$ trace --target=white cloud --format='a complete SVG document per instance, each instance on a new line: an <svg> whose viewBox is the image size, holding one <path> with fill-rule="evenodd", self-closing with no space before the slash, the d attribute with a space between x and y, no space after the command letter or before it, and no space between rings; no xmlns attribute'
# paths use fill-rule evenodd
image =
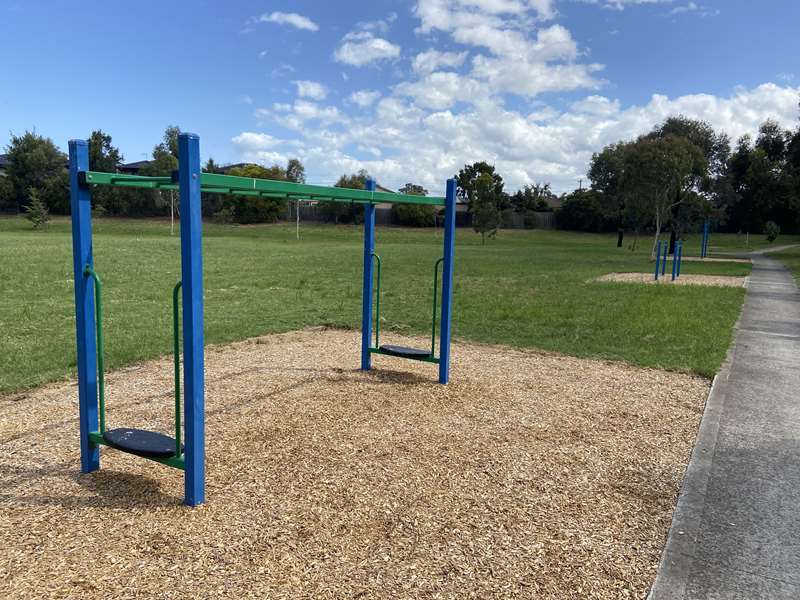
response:
<svg viewBox="0 0 800 600"><path fill-rule="evenodd" d="M277 103L255 110L256 118L265 131L276 124L295 133L284 142L265 133L243 132L232 141L239 154L263 162L275 161L286 152L299 157L315 177L332 183L339 174L365 168L390 188L413 180L435 193L443 193L444 181L467 163L483 159L496 165L511 191L531 182L550 182L557 192L573 190L579 177L584 177L592 154L610 143L632 139L674 114L701 119L735 139L744 133L754 133L762 121L771 116L787 127L796 127L798 87L768 83L754 88L735 90L725 97L699 93L675 97L655 95L641 105L626 106L602 89L604 83L599 74L604 66L589 61L587 52L564 26L547 21L556 15L554 0L418 0L412 12L419 18L418 34L423 36L428 48L412 57L411 72L402 69L401 48L385 39L391 19L361 23L342 39L333 57L345 65L362 66L393 59L395 83L387 89L355 89L337 105L325 102L325 88L315 82L295 81L299 95L292 103ZM699 0L633 0L588 0L599 6L620 10L635 4L662 5L658 14L665 15L670 8L698 6L681 12L701 13ZM569 91L573 101L566 106L559 95L553 101L545 94ZM510 95L526 99L509 102Z"/></svg>
<svg viewBox="0 0 800 600"><path fill-rule="evenodd" d="M413 98L419 107L434 109L442 109L449 108L460 101L476 102L481 98L487 97L485 87L475 80L452 72L434 72L415 82L405 82L395 86L395 93Z"/></svg>
<svg viewBox="0 0 800 600"><path fill-rule="evenodd" d="M368 31L348 33L343 39L343 43L334 51L334 59L339 62L359 67L378 61L396 58L400 55L400 47L382 38L375 37Z"/></svg>
<svg viewBox="0 0 800 600"><path fill-rule="evenodd" d="M455 43L485 49L487 53L477 53L472 59L472 77L487 82L491 93L511 93L531 97L544 92L584 89L597 89L604 83L594 75L604 67L600 64L579 62L583 54L569 31L560 25L539 28L533 38L529 33L532 28L528 26L530 19L549 17L553 9L551 3L531 3L518 0L419 0L414 12L420 20L419 33L431 33L436 29L448 33Z"/></svg>
<svg viewBox="0 0 800 600"><path fill-rule="evenodd" d="M714 16L720 13L719 9L712 9L698 4L692 1L691 1L686 4L677 6L671 9L668 13L669 16L675 16L675 15L692 13L702 17L709 16Z"/></svg>
<svg viewBox="0 0 800 600"><path fill-rule="evenodd" d="M317 82L306 80L297 80L292 82L297 86L297 95L302 98L309 98L313 100L324 100L327 95L327 91L324 85Z"/></svg>
<svg viewBox="0 0 800 600"><path fill-rule="evenodd" d="M256 152L275 147L281 142L272 136L265 133L250 132L246 131L232 138L231 141L238 152L242 153L249 152Z"/></svg>
<svg viewBox="0 0 800 600"><path fill-rule="evenodd" d="M298 29L315 32L319 30L319 26L313 21L307 17L296 13L273 12L268 14L266 12L256 19L256 21L266 23L273 23L289 25Z"/></svg>
<svg viewBox="0 0 800 600"><path fill-rule="evenodd" d="M388 187L397 187L409 181L422 184L433 193L442 193L445 181L467 162L486 160L496 165L511 191L527 183L549 181L557 192L572 191L578 177L584 177L592 154L608 144L633 138L648 131L669 116L679 114L707 121L718 130L727 132L734 140L744 133L754 133L763 120L772 116L785 127L796 127L798 88L767 83L751 89L740 88L725 98L701 93L671 98L654 94L646 104L623 107L618 100L600 95L589 95L561 111L541 102L529 113L506 109L497 98L484 97L459 112L446 108L423 109L416 98L385 97L376 102L374 113L363 117L345 116L335 109L304 101L265 111L264 116L283 125L289 122L298 133L300 143L293 153L298 155L309 171L333 179L341 173L366 168ZM256 144L262 152L276 152L272 137L268 136L265 144ZM435 73L436 77L458 75L450 73Z"/></svg>
<svg viewBox="0 0 800 600"><path fill-rule="evenodd" d="M372 90L360 90L352 93L349 98L351 102L363 108L370 106L381 96L380 92Z"/></svg>
<svg viewBox="0 0 800 600"><path fill-rule="evenodd" d="M423 74L429 74L441 68L453 68L460 67L464 62L468 55L468 51L458 52L442 52L434 49L430 49L416 55L412 63L413 70L418 73Z"/></svg>
<svg viewBox="0 0 800 600"><path fill-rule="evenodd" d="M591 4L597 4L602 6L605 8L609 8L619 10L624 10L626 6L637 5L641 5L666 4L674 2L674 0L582 0L583 2Z"/></svg>
<svg viewBox="0 0 800 600"><path fill-rule="evenodd" d="M366 31L377 31L381 33L387 33L390 28L392 23L397 19L397 13L391 12L386 18L373 21L368 21L360 22L356 25L358 29Z"/></svg>
<svg viewBox="0 0 800 600"><path fill-rule="evenodd" d="M244 95L241 97L241 101L246 104L251 105L253 104L253 98L248 95Z"/></svg>

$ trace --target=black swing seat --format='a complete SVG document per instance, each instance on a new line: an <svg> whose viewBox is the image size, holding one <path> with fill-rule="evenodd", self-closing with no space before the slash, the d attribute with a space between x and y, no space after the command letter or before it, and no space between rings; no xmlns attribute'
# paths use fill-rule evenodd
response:
<svg viewBox="0 0 800 600"><path fill-rule="evenodd" d="M382 345L378 348L382 353L394 356L413 359L423 359L431 357L431 352L428 350L418 349L393 345Z"/></svg>
<svg viewBox="0 0 800 600"><path fill-rule="evenodd" d="M155 432L146 430L126 428L119 428L108 430L103 433L103 438L109 446L125 452L146 458L168 458L175 455L176 443L174 438ZM183 445L180 452L183 453Z"/></svg>

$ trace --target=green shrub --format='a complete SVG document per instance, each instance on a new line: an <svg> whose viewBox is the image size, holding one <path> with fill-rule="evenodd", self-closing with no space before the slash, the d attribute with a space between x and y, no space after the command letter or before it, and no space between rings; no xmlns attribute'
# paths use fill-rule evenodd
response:
<svg viewBox="0 0 800 600"><path fill-rule="evenodd" d="M319 201L318 208L321 214L326 222L343 223L351 223L356 224L363 223L364 217L364 210L363 205L351 202L323 201Z"/></svg>
<svg viewBox="0 0 800 600"><path fill-rule="evenodd" d="M775 222L771 221L767 221L764 227L764 231L767 240L771 243L776 240L780 233L780 228Z"/></svg>
<svg viewBox="0 0 800 600"><path fill-rule="evenodd" d="M8 177L0 176L0 212L16 212L17 208L17 205L12 183Z"/></svg>
<svg viewBox="0 0 800 600"><path fill-rule="evenodd" d="M407 204L393 204L391 209L394 222L400 225L412 227L433 227L436 223L436 216L435 207L427 205Z"/></svg>
<svg viewBox="0 0 800 600"><path fill-rule="evenodd" d="M269 198L246 196L228 196L223 203L222 207L218 213L224 210L229 211L232 216L232 221L242 224L265 223L272 223L277 221L280 215L285 212L285 200Z"/></svg>
<svg viewBox="0 0 800 600"><path fill-rule="evenodd" d="M526 210L524 218L524 227L527 229L533 229L536 227L537 223L536 215L536 211L530 210ZM548 207L548 210L545 212L550 212L553 210Z"/></svg>
<svg viewBox="0 0 800 600"><path fill-rule="evenodd" d="M232 210L228 207L224 207L219 210L213 214L213 220L220 224L231 224L234 220L234 215Z"/></svg>
<svg viewBox="0 0 800 600"><path fill-rule="evenodd" d="M35 188L29 188L29 202L25 209L26 213L25 218L32 223L34 229L40 229L44 228L50 219L49 211L44 203L41 199L38 192Z"/></svg>
<svg viewBox="0 0 800 600"><path fill-rule="evenodd" d="M559 229L563 229L576 231L597 232L603 231L605 227L605 220L601 205L593 193L577 191L566 197L562 205L556 212L556 222Z"/></svg>

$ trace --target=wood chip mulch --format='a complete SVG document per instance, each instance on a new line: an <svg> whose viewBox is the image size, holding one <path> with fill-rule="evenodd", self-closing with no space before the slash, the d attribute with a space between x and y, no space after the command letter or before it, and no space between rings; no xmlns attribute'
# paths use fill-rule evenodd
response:
<svg viewBox="0 0 800 600"><path fill-rule="evenodd" d="M704 258L700 257L681 257L681 261L695 262L710 263L735 263L752 264L752 259L727 258L716 258L708 257Z"/></svg>
<svg viewBox="0 0 800 600"><path fill-rule="evenodd" d="M747 287L747 276L728 276L693 274L682 274L673 281L669 272L662 276L656 281L652 272L650 273L608 273L593 280L603 282L636 283L670 285L693 285L723 287Z"/></svg>
<svg viewBox="0 0 800 600"><path fill-rule="evenodd" d="M451 385L436 385L434 366L380 356L372 373L358 372L359 333L319 329L274 335L207 350L207 505L193 509L182 506L182 473L158 464L103 448L101 471L84 475L79 472L77 390L74 381L53 385L0 401L0 598L543 598L642 598L651 586L709 387L704 378L614 363L465 343L454 344ZM171 430L172 361L167 357L108 374L108 425ZM386 333L386 342L409 342Z"/></svg>

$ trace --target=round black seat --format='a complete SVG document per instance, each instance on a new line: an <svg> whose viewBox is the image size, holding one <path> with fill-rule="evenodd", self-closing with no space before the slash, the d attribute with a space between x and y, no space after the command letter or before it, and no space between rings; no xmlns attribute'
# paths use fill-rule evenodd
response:
<svg viewBox="0 0 800 600"><path fill-rule="evenodd" d="M417 359L424 358L428 358L432 355L429 350L425 350L393 345L381 345L379 349L383 352L387 354L400 357Z"/></svg>
<svg viewBox="0 0 800 600"><path fill-rule="evenodd" d="M139 456L147 458L167 458L174 456L176 447L175 439L160 433L146 430L125 428L119 428L111 430L107 430L103 435L104 440L113 448ZM183 453L183 445L180 452Z"/></svg>

